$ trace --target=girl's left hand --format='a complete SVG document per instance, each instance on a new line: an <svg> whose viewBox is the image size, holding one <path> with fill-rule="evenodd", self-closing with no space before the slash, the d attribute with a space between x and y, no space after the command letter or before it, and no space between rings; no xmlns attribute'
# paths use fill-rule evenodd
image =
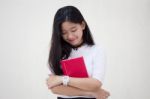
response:
<svg viewBox="0 0 150 99"><path fill-rule="evenodd" d="M111 94L107 91L103 89L100 89L100 90L96 92L97 96L96 99L107 99L110 95Z"/></svg>
<svg viewBox="0 0 150 99"><path fill-rule="evenodd" d="M54 87L62 84L62 77L61 76L53 75L49 75L49 78L47 78L47 85L49 89L53 88Z"/></svg>

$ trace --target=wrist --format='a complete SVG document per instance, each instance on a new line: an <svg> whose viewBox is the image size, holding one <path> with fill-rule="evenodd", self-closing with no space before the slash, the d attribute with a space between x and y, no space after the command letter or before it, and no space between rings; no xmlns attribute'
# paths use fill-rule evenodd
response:
<svg viewBox="0 0 150 99"><path fill-rule="evenodd" d="M69 80L69 76L62 76L62 84L65 86L67 86L69 82L70 78Z"/></svg>

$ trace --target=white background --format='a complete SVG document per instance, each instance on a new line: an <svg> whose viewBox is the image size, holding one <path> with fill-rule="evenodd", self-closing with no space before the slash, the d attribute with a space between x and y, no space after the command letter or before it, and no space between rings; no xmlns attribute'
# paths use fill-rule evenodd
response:
<svg viewBox="0 0 150 99"><path fill-rule="evenodd" d="M65 5L73 5L79 8L86 20L90 28L97 43L101 43L105 47L107 54L107 70L104 84L104 88L110 91L111 95L109 99L150 99L150 81L149 77L150 63L150 46L149 42L150 32L150 0L52 0L0 0L0 99L54 99L57 97L51 93L47 88L45 79L46 79L49 72L47 63L48 57L51 34L53 19L55 13L57 9Z"/></svg>

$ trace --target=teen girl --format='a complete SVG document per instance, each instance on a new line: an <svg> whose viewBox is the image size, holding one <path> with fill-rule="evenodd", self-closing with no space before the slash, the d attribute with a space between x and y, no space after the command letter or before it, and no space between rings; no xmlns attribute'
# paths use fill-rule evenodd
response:
<svg viewBox="0 0 150 99"><path fill-rule="evenodd" d="M48 87L53 93L58 95L57 99L104 99L108 98L109 94L110 93L101 88L104 77L105 69L105 64L104 53L101 47L95 44L93 39L89 28L85 20L80 12L76 7L72 6L67 6L60 8L56 13L54 18L52 35L50 52L49 55L49 63L50 69L52 73L47 80L47 83ZM60 61L64 59L74 58L81 57L79 56L83 56L86 66L89 77L87 78L78 78L66 76L63 76L63 73L61 68Z"/></svg>

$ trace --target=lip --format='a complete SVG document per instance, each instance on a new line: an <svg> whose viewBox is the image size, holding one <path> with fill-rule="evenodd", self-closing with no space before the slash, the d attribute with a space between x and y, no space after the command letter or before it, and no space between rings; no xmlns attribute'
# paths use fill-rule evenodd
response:
<svg viewBox="0 0 150 99"><path fill-rule="evenodd" d="M75 40L76 39L72 40L67 40L70 42L74 42Z"/></svg>

